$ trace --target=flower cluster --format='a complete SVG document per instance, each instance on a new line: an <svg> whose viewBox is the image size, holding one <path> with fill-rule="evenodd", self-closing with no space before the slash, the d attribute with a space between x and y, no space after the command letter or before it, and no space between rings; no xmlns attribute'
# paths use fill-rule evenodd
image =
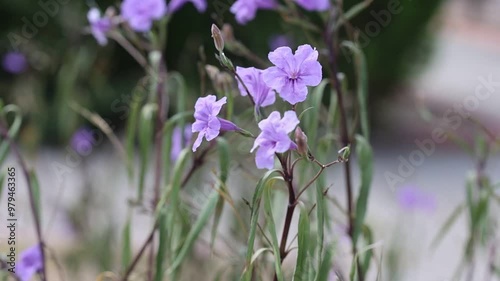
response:
<svg viewBox="0 0 500 281"><path fill-rule="evenodd" d="M247 68L237 67L236 72L239 91L242 96L250 95L251 99L255 105L257 111L262 107L270 106L276 102L275 90L281 98L292 105L305 101L308 91L307 86L316 86L322 81L322 68L318 61L318 52L309 45L302 45L293 53L289 47L280 47L269 53L269 60L275 65L264 70L251 67ZM272 169L274 165L274 154L297 149L297 145L290 139L289 135L300 123L294 110L285 112L282 119L279 111L274 111L265 119L260 121L258 125L261 131L255 141L250 153L257 149L255 162L258 168ZM193 152L200 146L203 137L210 141L219 135L220 131L242 131L237 126L226 120L217 117L226 101L225 97L217 102L215 96L200 97L195 106L195 116L196 122L192 125L193 132L200 132L193 146Z"/></svg>
<svg viewBox="0 0 500 281"><path fill-rule="evenodd" d="M238 0L231 6L230 11L235 15L237 22L241 24L245 24L254 19L258 9L266 9L268 10L278 8L278 2L274 0ZM295 0L295 3L305 9L311 11L322 11L327 10L330 6L329 0Z"/></svg>
<svg viewBox="0 0 500 281"><path fill-rule="evenodd" d="M203 12L207 9L207 4L206 0L171 0L167 6L165 0L124 0L121 6L121 19L127 23L131 29L137 32L146 32L151 30L154 21L159 20L167 14L172 14L178 10L187 3L191 2L199 12ZM112 30L116 23L121 20L114 20L114 15L110 15L106 14L102 16L100 10L94 7L88 11L87 16L90 26L90 31L96 40L101 45L107 45L107 33Z"/></svg>

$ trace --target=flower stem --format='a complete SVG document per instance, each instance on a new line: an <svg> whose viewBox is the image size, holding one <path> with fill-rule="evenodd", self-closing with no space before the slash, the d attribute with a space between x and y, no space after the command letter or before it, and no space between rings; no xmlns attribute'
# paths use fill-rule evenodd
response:
<svg viewBox="0 0 500 281"><path fill-rule="evenodd" d="M42 260L41 279L42 281L46 281L46 268L45 245L41 230L39 213L38 213L34 197L33 190L32 181L26 164L17 146L14 142L9 135L8 131L7 126L3 124L0 119L0 134L3 138L9 142L12 151L17 159L27 183L28 187L28 191L29 197L30 207L35 224L36 235L39 245L41 248L41 262Z"/></svg>

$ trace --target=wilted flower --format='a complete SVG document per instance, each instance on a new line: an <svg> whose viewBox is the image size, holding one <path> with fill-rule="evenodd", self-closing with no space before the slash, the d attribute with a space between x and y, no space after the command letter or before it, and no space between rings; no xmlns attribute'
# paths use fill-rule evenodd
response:
<svg viewBox="0 0 500 281"><path fill-rule="evenodd" d="M78 130L73 134L73 135L70 142L71 147L79 154L82 155L88 155L92 149L93 145L95 141L93 136L92 131L86 128L82 128Z"/></svg>
<svg viewBox="0 0 500 281"><path fill-rule="evenodd" d="M27 65L28 66L26 57L21 53L19 52L10 52L4 55L2 63L4 70L10 73L15 74L19 74L23 72L27 69Z"/></svg>
<svg viewBox="0 0 500 281"><path fill-rule="evenodd" d="M241 24L245 24L254 19L258 9L272 9L276 7L276 2L273 0L238 0L231 6L230 11L235 15L237 22Z"/></svg>
<svg viewBox="0 0 500 281"><path fill-rule="evenodd" d="M266 85L263 80L262 77L263 70L252 67L247 68L237 67L236 70L237 73L241 78L243 82L247 87L249 92L253 99L256 107L263 107L271 105L275 102L275 92ZM239 90L242 96L247 96L247 92L242 84L238 81Z"/></svg>
<svg viewBox="0 0 500 281"><path fill-rule="evenodd" d="M191 124L187 124L184 128L178 127L180 126L175 127L172 133L171 159L172 163L176 161L180 153L191 141L192 137Z"/></svg>
<svg viewBox="0 0 500 281"><path fill-rule="evenodd" d="M322 11L327 10L330 6L330 0L295 0L296 3L305 9L311 11Z"/></svg>
<svg viewBox="0 0 500 281"><path fill-rule="evenodd" d="M153 21L159 19L165 15L167 11L165 0L125 0L122 4L121 8L122 10L122 16L129 24L133 30L140 32L145 32L150 30L152 26Z"/></svg>
<svg viewBox="0 0 500 281"><path fill-rule="evenodd" d="M168 5L169 13L173 13L179 9L188 2L194 3L193 4L200 13L205 11L207 7L207 5L206 0L171 0L169 4Z"/></svg>
<svg viewBox="0 0 500 281"><path fill-rule="evenodd" d="M263 74L263 79L268 86L278 91L279 95L286 101L293 104L306 100L308 90L306 86L316 86L322 81L322 68L318 60L318 52L309 45L300 45L294 55L289 47L281 47L269 53L268 58L275 66L266 69Z"/></svg>
<svg viewBox="0 0 500 281"><path fill-rule="evenodd" d="M215 139L219 135L220 131L235 131L240 130L235 124L227 120L216 117L220 112L222 107L226 102L227 98L223 97L218 101L216 101L216 96L212 95L207 95L209 96L198 98L198 99L195 105L195 111L194 116L196 120L192 126L192 133L199 132L198 136L193 145L193 153L201 144L203 137L208 141Z"/></svg>
<svg viewBox="0 0 500 281"><path fill-rule="evenodd" d="M33 275L40 271L43 267L42 256L42 250L41 246L37 244L37 245L33 246L30 248L24 250L20 255L20 259L17 265L16 274L21 281L29 281Z"/></svg>
<svg viewBox="0 0 500 281"><path fill-rule="evenodd" d="M261 132L254 142L254 146L251 150L252 153L258 146L259 148L256 154L256 164L259 169L272 169L274 165L274 153L282 153L292 149L296 149L296 145L291 140L288 134L294 130L299 123L299 121L294 111L286 111L282 119L279 112L275 111L270 114L268 118L260 121L258 125L261 130Z"/></svg>
<svg viewBox="0 0 500 281"><path fill-rule="evenodd" d="M100 45L106 45L108 41L106 35L107 32L111 29L112 25L111 19L105 16L101 17L100 10L94 7L89 10L87 14L87 17L90 24L91 33Z"/></svg>
<svg viewBox="0 0 500 281"><path fill-rule="evenodd" d="M406 186L399 189L397 194L398 202L401 208L410 211L418 211L418 210L431 213L435 210L436 206L436 202L434 197L413 186Z"/></svg>

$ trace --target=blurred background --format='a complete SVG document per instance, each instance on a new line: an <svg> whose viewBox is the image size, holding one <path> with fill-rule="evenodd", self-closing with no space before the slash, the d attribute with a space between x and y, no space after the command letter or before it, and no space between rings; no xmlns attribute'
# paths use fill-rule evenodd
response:
<svg viewBox="0 0 500 281"><path fill-rule="evenodd" d="M435 149L414 170L395 184L390 184L386 176L388 172L397 174L402 158L407 159L419 147L415 142L430 138L447 111L466 106L481 84L491 95L466 111L497 136L500 130L500 0L401 0L397 13L385 13L391 1L374 0L369 7L351 22L360 32L360 43L366 55L369 69L370 99L375 157L375 176L368 219L390 262L393 247L400 249L394 262L401 271L395 280L448 281L459 264L465 238L466 217L461 218L441 245L431 250L430 243L449 214L464 198L464 184L467 172L475 167L475 161L451 141L436 144ZM106 140L88 144L83 154L74 154L71 143L85 138L85 130L96 129L68 106L71 101L96 112L111 124L119 136L123 134L131 93L144 72L121 47L113 42L104 47L99 46L84 27L88 25L86 14L89 7L97 5L103 10L116 1L53 1L58 8L45 17L35 16L45 9L38 1L19 0L3 5L0 15L2 19L0 49L3 67L0 71L0 97L6 104L13 103L21 107L24 119L19 139L30 165L37 171L42 190L43 224L49 245L56 250L67 271L83 280L94 278L100 272L114 269L120 258L114 254L119 248L118 238L125 218L126 201L132 189L120 160ZM208 11L200 16L192 5L187 5L175 14L169 28L169 40L166 51L168 68L182 73L188 82L191 105L200 94L198 63L202 58L199 47L203 45L207 63L216 65L209 27L212 22L222 20L233 25L235 36L263 59L273 47L285 44L295 47L308 41L296 31L284 25L273 11L259 11L257 18L246 26L238 26L229 12L209 2ZM19 188L18 197L23 207L19 212L18 240L27 247L35 242L25 191ZM401 192L410 186L429 197L429 208L407 208L401 201ZM344 199L340 169L333 169L331 175L332 195ZM486 167L494 183L500 181L500 157L492 157ZM469 139L474 139L474 124L464 119L454 133ZM151 224L146 218L134 226L134 241L140 244ZM353 66L348 57L343 55L341 69L352 80ZM228 52L237 65L250 66L251 62ZM0 252L4 251L6 234L4 228L0 232ZM431 111L437 118L430 122L425 118ZM359 1L345 0L346 9ZM481 257L486 265L489 254L486 250ZM7 164L15 164L15 159L8 159ZM480 273L475 280L485 280ZM23 187L23 179L19 178L19 186ZM0 218L3 222L5 214L2 210Z"/></svg>

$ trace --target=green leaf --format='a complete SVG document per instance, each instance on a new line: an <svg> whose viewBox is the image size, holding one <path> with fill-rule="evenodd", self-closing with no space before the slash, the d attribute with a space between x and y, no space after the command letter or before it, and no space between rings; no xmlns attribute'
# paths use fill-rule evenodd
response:
<svg viewBox="0 0 500 281"><path fill-rule="evenodd" d="M364 256L363 261L361 265L362 272L368 272L368 271L373 254L373 250L367 250L366 254ZM372 245L374 243L373 238L373 234L371 230L368 226L364 225L363 228L363 235L364 239L368 245Z"/></svg>
<svg viewBox="0 0 500 281"><path fill-rule="evenodd" d="M367 107L368 99L368 76L366 59L361 49L359 46L349 41L343 41L342 45L352 51L354 57L355 67L357 79L357 97L359 105L361 129L363 137L367 140L369 140L369 122L368 105Z"/></svg>
<svg viewBox="0 0 500 281"><path fill-rule="evenodd" d="M276 228L273 216L272 209L271 199L272 197L271 188L267 186L266 190L266 194L264 197L264 206L266 221L271 238L272 246L275 259L275 270L278 281L284 281L283 272L282 273L281 263L282 263L280 255L280 247L277 236Z"/></svg>
<svg viewBox="0 0 500 281"><path fill-rule="evenodd" d="M208 200L206 204L201 211L199 216L193 226L190 230L183 244L181 249L169 270L170 273L174 271L181 265L187 254L188 254L209 218L212 215L218 200L219 196L218 192L213 191Z"/></svg>
<svg viewBox="0 0 500 281"><path fill-rule="evenodd" d="M275 169L266 172L266 174L259 181L255 190L252 202L252 204L250 230L248 241L248 246L246 256L246 263L244 271L240 279L244 281L248 281L252 280L252 275L253 269L252 258L254 254L254 246L256 234L258 226L259 209L262 196L265 187L271 180L282 179L282 177L271 177L275 173L279 173L279 170Z"/></svg>
<svg viewBox="0 0 500 281"><path fill-rule="evenodd" d="M372 0L366 0L364 1L359 3L353 6L347 11L343 14L343 15L337 22L335 26L335 30L337 30L343 25L347 22L354 18L356 16L369 7L369 5L374 1Z"/></svg>
<svg viewBox="0 0 500 281"><path fill-rule="evenodd" d="M0 203L2 199L4 185L5 177L6 175L4 173L0 173Z"/></svg>
<svg viewBox="0 0 500 281"><path fill-rule="evenodd" d="M223 137L219 137L217 140L219 155L220 177L220 183L218 188L219 192L224 193L228 192L225 189L225 184L227 180L230 167L230 163L229 146L227 142ZM222 213L224 205L224 199L219 193L219 198L217 204L214 217L211 236L211 246L213 247L215 240L217 232L218 227Z"/></svg>
<svg viewBox="0 0 500 281"><path fill-rule="evenodd" d="M308 137L310 147L313 147L313 145L317 144L317 130L319 126L320 122L320 114L322 106L322 101L324 93L325 88L328 84L329 79L325 79L316 87L315 87L311 95L311 102L310 100L311 106L316 110L312 110L311 113L306 115L305 122L306 125L304 129Z"/></svg>
<svg viewBox="0 0 500 281"><path fill-rule="evenodd" d="M165 253L168 249L167 248L168 223L167 221L166 208L163 208L161 212L160 212L158 229L159 231L159 241L158 250L156 258L156 268L155 281L162 281L163 279L164 273Z"/></svg>
<svg viewBox="0 0 500 281"><path fill-rule="evenodd" d="M42 214L41 216L41 210L40 191L40 187L38 179L34 171L30 171L29 174L29 178L30 182L31 182L34 201L36 213L38 217L38 219L41 223Z"/></svg>
<svg viewBox="0 0 500 281"><path fill-rule="evenodd" d="M319 179L318 177L318 182L315 183L316 187L316 201L317 229L318 233L317 234L317 249L318 269L321 265L323 256L324 238L325 218L325 214L328 213L325 204L323 191L324 181L324 177L321 175ZM319 271L316 273L319 274Z"/></svg>
<svg viewBox="0 0 500 281"><path fill-rule="evenodd" d="M333 255L333 250L329 247L328 247L323 258L320 268L318 270L318 274L316 280L317 281L329 281L329 274L331 270L332 266L331 267Z"/></svg>
<svg viewBox="0 0 500 281"><path fill-rule="evenodd" d="M431 244L431 249L436 249L439 244L444 237L459 217L461 213L465 210L466 205L463 203L459 205L450 213L450 214L448 218L446 219L444 224L441 227L436 236L433 240Z"/></svg>
<svg viewBox="0 0 500 281"><path fill-rule="evenodd" d="M134 163L134 159L135 151L134 149L135 145L135 140L139 118L139 110L142 99L137 98L132 98L130 105L130 115L127 121L125 151L126 149L127 161L130 163ZM132 179L134 174L133 165L128 165L128 173L129 179ZM143 89L139 89L134 92L138 95L146 95L141 90ZM137 95L134 93L134 97Z"/></svg>
<svg viewBox="0 0 500 281"><path fill-rule="evenodd" d="M296 266L294 276L294 281L303 281L307 280L307 275L309 265L308 263L309 247L310 231L310 227L309 214L307 208L303 204L299 205L300 209L300 214L298 228L298 248Z"/></svg>
<svg viewBox="0 0 500 281"><path fill-rule="evenodd" d="M372 178L373 174L373 156L371 147L364 137L357 135L356 140L357 145L356 149L359 160L360 169L361 177L361 184L359 193L358 198L356 204L355 222L353 234L353 244L355 245L363 227L367 209L368 205L368 199L370 191Z"/></svg>
<svg viewBox="0 0 500 281"><path fill-rule="evenodd" d="M138 194L138 200L142 201L144 190L145 179L149 161L149 156L153 141L152 139L154 130L155 118L154 118L157 107L155 104L147 104L142 108L139 123L139 139L140 155L141 159L140 164L139 185Z"/></svg>
<svg viewBox="0 0 500 281"><path fill-rule="evenodd" d="M15 139L17 136L22 123L22 114L20 108L15 105L8 105L1 108L0 115L0 120L3 120L5 124L8 124L7 119L7 115L10 113L14 114L14 119L12 123L8 129L8 135L11 140ZM2 141L0 143L0 164L3 163L8 153L10 144L9 141L5 140L2 137Z"/></svg>
<svg viewBox="0 0 500 281"><path fill-rule="evenodd" d="M127 217L127 219L126 223L122 232L122 255L121 253L122 259L122 263L123 269L126 269L129 265L131 261L132 256L131 235L131 218L130 213Z"/></svg>

